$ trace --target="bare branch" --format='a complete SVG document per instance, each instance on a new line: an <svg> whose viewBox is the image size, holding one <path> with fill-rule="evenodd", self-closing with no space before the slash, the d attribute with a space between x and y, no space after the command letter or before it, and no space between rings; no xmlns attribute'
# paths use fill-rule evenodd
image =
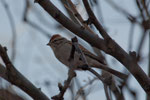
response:
<svg viewBox="0 0 150 100"><path fill-rule="evenodd" d="M77 74L73 71L76 70L74 68L70 68L68 72L68 76L67 80L64 81L64 86L63 86L59 83L58 85L60 92L58 95L52 97L52 99L57 100L63 100L64 98L63 99L64 94L69 86L71 82L71 81L76 75ZM72 65L72 67L73 67L73 66Z"/></svg>
<svg viewBox="0 0 150 100"><path fill-rule="evenodd" d="M44 94L43 94L41 90L37 88L27 79L16 69L9 59L9 58L6 52L6 48L5 48L0 45L0 55L2 59L6 66L6 70L0 63L0 69L2 73L2 71L7 73L4 74L3 72L1 76L8 81L14 85L18 86L21 89L33 98L33 99L38 100L49 100L49 98Z"/></svg>
<svg viewBox="0 0 150 100"><path fill-rule="evenodd" d="M39 31L41 31L39 32L45 36L45 37L49 39L51 36L51 34L45 30L37 24L34 22L32 22L28 19L26 19L26 23L28 24L32 27Z"/></svg>
<svg viewBox="0 0 150 100"><path fill-rule="evenodd" d="M85 86L80 87L76 94L75 99L76 100L78 100L79 96L83 94L84 90L87 86L89 86L99 78L96 77L94 78L84 85ZM89 91L88 90L88 92L89 92ZM84 93L84 95L85 95L85 94ZM87 96L87 95L86 94L86 96Z"/></svg>

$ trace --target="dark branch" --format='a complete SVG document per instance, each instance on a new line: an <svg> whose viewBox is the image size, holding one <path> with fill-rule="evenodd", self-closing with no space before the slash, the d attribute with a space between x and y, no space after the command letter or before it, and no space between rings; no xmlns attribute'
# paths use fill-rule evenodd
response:
<svg viewBox="0 0 150 100"><path fill-rule="evenodd" d="M37 88L27 79L17 70L11 62L7 54L6 49L7 48L5 48L0 45L0 55L2 59L5 64L6 68L4 68L0 63L0 67L1 73L3 69L3 72L6 72L5 74L3 73L2 73L1 77L2 77L14 85L15 85L21 89L29 95L35 100L49 100L49 99L46 95L42 93L42 91Z"/></svg>

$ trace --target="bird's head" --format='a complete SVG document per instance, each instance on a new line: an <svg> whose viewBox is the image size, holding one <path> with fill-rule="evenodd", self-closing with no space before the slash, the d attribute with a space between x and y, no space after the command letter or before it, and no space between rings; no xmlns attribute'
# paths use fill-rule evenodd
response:
<svg viewBox="0 0 150 100"><path fill-rule="evenodd" d="M65 40L66 42L66 39L60 35L58 34L54 34L56 35L53 35L50 39L49 43L47 45L51 47L53 49L55 49L64 43Z"/></svg>

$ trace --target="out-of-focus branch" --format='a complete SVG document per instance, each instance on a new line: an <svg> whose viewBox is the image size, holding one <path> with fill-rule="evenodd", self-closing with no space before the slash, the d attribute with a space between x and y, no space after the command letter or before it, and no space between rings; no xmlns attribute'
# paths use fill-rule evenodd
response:
<svg viewBox="0 0 150 100"><path fill-rule="evenodd" d="M28 19L26 19L26 23L30 25L32 27L39 31L40 31L41 34L45 36L45 37L49 39L51 37L51 33L48 32L41 27L37 24L33 22L32 22Z"/></svg>
<svg viewBox="0 0 150 100"><path fill-rule="evenodd" d="M137 58L139 61L140 56L140 52L142 48L142 46L144 42L144 41L149 29L150 29L150 14L148 10L148 6L147 8L145 0L136 0L136 3L138 8L140 12L140 14L142 17L142 24L141 25L143 29L143 33L139 44L137 52L138 52L138 56ZM146 15L144 12L145 9Z"/></svg>
<svg viewBox="0 0 150 100"><path fill-rule="evenodd" d="M125 86L127 90L128 90L130 94L133 98L133 100L138 100L137 97L138 94L136 90L132 90L126 83L126 86Z"/></svg>
<svg viewBox="0 0 150 100"><path fill-rule="evenodd" d="M44 35L46 38L50 38L51 37L50 33L45 30L37 24L29 20L27 16L29 11L30 5L30 4L29 0L25 0L25 7L23 15L23 21L30 25L32 27L38 30L39 32L40 30L40 33Z"/></svg>
<svg viewBox="0 0 150 100"><path fill-rule="evenodd" d="M29 0L25 0L25 6L23 14L23 21L26 21L28 12L30 7L30 3Z"/></svg>
<svg viewBox="0 0 150 100"><path fill-rule="evenodd" d="M16 69L9 59L9 58L6 51L7 50L4 46L3 48L0 44L0 55L6 67L7 68L2 67L4 66L0 64L0 71L1 69L0 73L2 74L1 77L2 77L14 85L15 85L21 89L25 92L35 100L49 100L49 98L44 94L43 94L41 90L37 88L27 79Z"/></svg>
<svg viewBox="0 0 150 100"><path fill-rule="evenodd" d="M111 0L106 0L110 5L118 11L125 15L129 20L132 24L130 34L130 39L129 37L130 40L129 49L131 46L133 34L133 28L135 23L139 24L143 29L144 31L142 35L141 40L138 47L137 54L138 55L137 60L139 60L140 54L140 52L142 48L143 43L145 39L146 33L148 32L146 32L149 28L150 30L150 26L149 22L150 24L149 20L145 20L144 14L144 10L143 12L144 8L147 14L148 17L149 15L147 9L147 7L145 3L145 0L136 0L136 3L138 8L140 12L140 14L142 17L142 23L140 23L136 20L138 19L136 18L129 13L125 10L120 7Z"/></svg>
<svg viewBox="0 0 150 100"><path fill-rule="evenodd" d="M140 22L137 22L136 17L135 17L128 12L124 9L120 7L114 2L111 0L106 0L107 3L111 5L109 6L113 6L111 7L113 8L118 12L119 12L124 15L127 19L130 19L128 20L132 23L136 23L134 22L138 23Z"/></svg>
<svg viewBox="0 0 150 100"><path fill-rule="evenodd" d="M71 68L70 68L68 73L68 77L66 81L64 81L64 86L63 86L59 83L58 85L60 92L58 95L52 97L52 99L57 100L63 100L64 93L65 93L70 84L72 79L76 76L76 73L74 71L74 67L73 69Z"/></svg>
<svg viewBox="0 0 150 100"><path fill-rule="evenodd" d="M107 89L109 85L110 87L110 85L112 82L112 77L110 77L104 78L91 68L89 67L87 67L87 70L94 74L98 79L102 81L104 86L104 90L106 95L107 100L110 100L110 95L109 97L108 89Z"/></svg>
<svg viewBox="0 0 150 100"><path fill-rule="evenodd" d="M137 59L139 62L140 58L140 55L141 51L145 38L147 34L147 32L145 31L141 34L141 36L142 34L141 39L138 46L137 52L138 56L137 54Z"/></svg>
<svg viewBox="0 0 150 100"><path fill-rule="evenodd" d="M104 20L102 8L101 1L99 0L97 0L97 5L96 6L97 8L96 9L98 16L99 19L103 26L104 24Z"/></svg>
<svg viewBox="0 0 150 100"><path fill-rule="evenodd" d="M71 0L68 0L68 4L69 3L73 13L76 18L77 16L77 18L84 27L90 32L94 34L95 34L94 31L91 30L85 22L81 16L76 9L74 4L73 4Z"/></svg>
<svg viewBox="0 0 150 100"><path fill-rule="evenodd" d="M60 3L61 1L66 10L69 15L69 16L73 22L77 23L75 24L80 24L76 18L75 18L70 9L66 8L67 6L71 7L70 6L68 3L68 0L60 0Z"/></svg>
<svg viewBox="0 0 150 100"><path fill-rule="evenodd" d="M104 85L105 94L107 99L108 100L112 100L110 95L109 94L109 90L108 92L109 88L108 90L109 87L105 84Z"/></svg>
<svg viewBox="0 0 150 100"><path fill-rule="evenodd" d="M81 95L83 94L84 90L86 87L91 86L91 84L97 80L99 78L96 77L94 78L84 85L85 86L80 87L76 94L75 99L75 100L79 100L78 99L80 96ZM87 96L87 94L85 94L83 95ZM89 92L89 91L88 90L88 92Z"/></svg>
<svg viewBox="0 0 150 100"><path fill-rule="evenodd" d="M148 6L146 5L146 1L144 0L142 0L141 3L142 4L147 16L148 16L149 19L150 17L150 12L148 10Z"/></svg>
<svg viewBox="0 0 150 100"><path fill-rule="evenodd" d="M70 84L72 79L76 76L76 73L74 72L74 68L70 68L68 73L68 77L67 80L64 81L64 86L63 86L59 83L58 85L60 92L58 95L52 97L52 99L57 100L63 100L64 93L65 93Z"/></svg>
<svg viewBox="0 0 150 100"><path fill-rule="evenodd" d="M120 12L126 16L132 24L132 25L130 30L129 41L129 50L131 50L132 39L133 35L133 29L132 27L134 27L135 23L140 25L143 29L144 31L141 37L141 38L138 48L137 53L138 57L137 55L137 61L139 61L140 57L140 52L142 48L143 43L145 39L146 33L148 32L146 32L149 28L150 30L150 27L149 20L145 20L144 11L143 12L144 8L148 17L149 15L147 9L147 7L145 3L145 0L136 0L136 3L138 8L140 12L140 14L142 17L142 23L137 21L137 18L136 18L129 13L125 10L120 7L111 0L106 0L115 10Z"/></svg>
<svg viewBox="0 0 150 100"><path fill-rule="evenodd" d="M135 38L133 38L134 34L134 30L135 24L132 24L130 28L130 30L129 35L130 33L129 38L128 50L129 52L132 48L133 39Z"/></svg>
<svg viewBox="0 0 150 100"><path fill-rule="evenodd" d="M12 15L8 5L5 0L0 0L4 7L6 11L8 18L9 19L12 32L12 44L11 42L12 46L11 59L11 60L13 63L16 57L16 45L17 41L16 43L17 39L17 35L15 25L15 23Z"/></svg>
<svg viewBox="0 0 150 100"><path fill-rule="evenodd" d="M145 20L145 17L143 12L144 12L142 8L142 6L139 0L137 0L135 1L140 12L140 14L143 20Z"/></svg>
<svg viewBox="0 0 150 100"><path fill-rule="evenodd" d="M149 10L150 5L150 1L148 0L146 5Z"/></svg>
<svg viewBox="0 0 150 100"><path fill-rule="evenodd" d="M104 29L102 25L98 22L98 20L95 16L91 8L90 7L90 6L87 0L83 0L84 5L89 16L89 20L88 21L92 22L98 30L103 37L104 39L108 40L110 37Z"/></svg>

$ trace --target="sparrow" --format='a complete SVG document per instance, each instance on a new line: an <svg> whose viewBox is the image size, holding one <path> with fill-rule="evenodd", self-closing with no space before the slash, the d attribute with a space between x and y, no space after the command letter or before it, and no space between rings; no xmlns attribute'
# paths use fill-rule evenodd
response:
<svg viewBox="0 0 150 100"><path fill-rule="evenodd" d="M70 67L70 60L69 60L72 48L72 42L58 34L56 34L52 36L48 44L47 45L51 47L53 51L56 58L62 63L68 67ZM82 50L83 54L84 54L89 66L91 67L98 68L113 74L119 77L124 78L125 78L124 74L115 70L112 69L108 67L107 66L104 60L102 59L104 58L101 59L97 56L92 53L86 49L80 44L79 43L79 48ZM85 64L81 59L81 54L79 52L75 51L74 55L74 59L73 60L72 65L76 67L74 68L78 68L80 66L84 66Z"/></svg>

